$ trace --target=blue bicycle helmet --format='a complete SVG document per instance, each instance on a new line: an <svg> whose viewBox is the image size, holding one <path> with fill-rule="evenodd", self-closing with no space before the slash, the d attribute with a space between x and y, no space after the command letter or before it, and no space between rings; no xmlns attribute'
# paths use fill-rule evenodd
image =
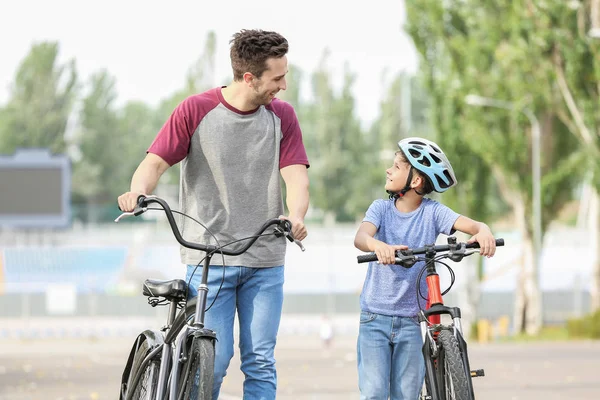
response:
<svg viewBox="0 0 600 400"><path fill-rule="evenodd" d="M429 140L417 137L410 137L397 142L400 149L413 167L424 174L430 181L435 191L441 193L454 186L457 182L453 169L449 161L437 144Z"/></svg>

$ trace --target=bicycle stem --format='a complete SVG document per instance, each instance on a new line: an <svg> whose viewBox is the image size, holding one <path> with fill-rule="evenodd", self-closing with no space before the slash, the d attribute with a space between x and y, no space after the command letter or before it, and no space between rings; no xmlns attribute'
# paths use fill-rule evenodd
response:
<svg viewBox="0 0 600 400"><path fill-rule="evenodd" d="M208 288L207 282L208 280L208 273L212 254L208 253L204 260L204 264L202 272L201 282L198 288L198 297L196 305L196 309L195 318L192 325L199 328L204 328L204 323L206 300L207 302Z"/></svg>

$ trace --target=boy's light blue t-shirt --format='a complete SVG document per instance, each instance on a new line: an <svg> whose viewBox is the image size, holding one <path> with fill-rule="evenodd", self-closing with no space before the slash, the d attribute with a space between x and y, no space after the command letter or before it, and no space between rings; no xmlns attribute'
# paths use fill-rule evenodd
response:
<svg viewBox="0 0 600 400"><path fill-rule="evenodd" d="M392 245L404 245L413 248L435 243L440 232L447 235L453 234L453 225L460 215L441 203L424 197L418 209L408 213L403 213L397 210L394 200L375 200L368 209L363 222L370 222L378 228L374 237L379 240ZM413 267L408 269L398 265L381 265L374 262L370 262L360 300L361 310L384 315L411 317L418 315L419 307L417 302L416 283L417 279L424 262L418 262ZM422 295L427 297L427 288L424 274L420 283ZM424 307L427 301L420 299L420 303Z"/></svg>

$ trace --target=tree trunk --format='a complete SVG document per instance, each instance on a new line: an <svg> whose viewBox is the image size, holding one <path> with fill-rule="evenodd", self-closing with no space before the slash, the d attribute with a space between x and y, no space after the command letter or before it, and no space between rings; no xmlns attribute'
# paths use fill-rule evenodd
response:
<svg viewBox="0 0 600 400"><path fill-rule="evenodd" d="M517 281L514 306L513 323L515 333L526 333L530 335L534 335L538 333L542 325L542 298L540 289L532 238L527 227L527 222L524 205L522 201L514 202L515 207L514 212L521 233L523 253L522 262Z"/></svg>
<svg viewBox="0 0 600 400"><path fill-rule="evenodd" d="M591 2L590 9L590 13L591 25L592 29L600 29L600 0L592 0Z"/></svg>
<svg viewBox="0 0 600 400"><path fill-rule="evenodd" d="M593 249L592 253L594 258L592 270L590 294L591 297L590 308L592 312L600 310L600 242L599 244L600 237L599 233L600 229L600 193L596 188L592 193L590 201L589 218L590 223L589 227L591 243Z"/></svg>
<svg viewBox="0 0 600 400"><path fill-rule="evenodd" d="M496 166L492 166L492 172L498 184L503 197L512 207L516 223L521 234L522 260L516 284L513 315L513 329L514 333L526 332L531 335L537 334L542 326L542 297L539 285L539 274L536 267L532 236L528 228L530 217L526 214L525 205L522 195L518 192L511 190L502 171Z"/></svg>

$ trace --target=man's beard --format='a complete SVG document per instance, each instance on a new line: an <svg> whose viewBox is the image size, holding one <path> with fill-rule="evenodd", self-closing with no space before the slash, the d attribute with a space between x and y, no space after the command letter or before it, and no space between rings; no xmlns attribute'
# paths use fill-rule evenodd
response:
<svg viewBox="0 0 600 400"><path fill-rule="evenodd" d="M264 92L262 93L255 89L256 96L252 99L252 103L257 107L262 106L260 105L265 105L269 104L272 100L270 96L271 92Z"/></svg>

